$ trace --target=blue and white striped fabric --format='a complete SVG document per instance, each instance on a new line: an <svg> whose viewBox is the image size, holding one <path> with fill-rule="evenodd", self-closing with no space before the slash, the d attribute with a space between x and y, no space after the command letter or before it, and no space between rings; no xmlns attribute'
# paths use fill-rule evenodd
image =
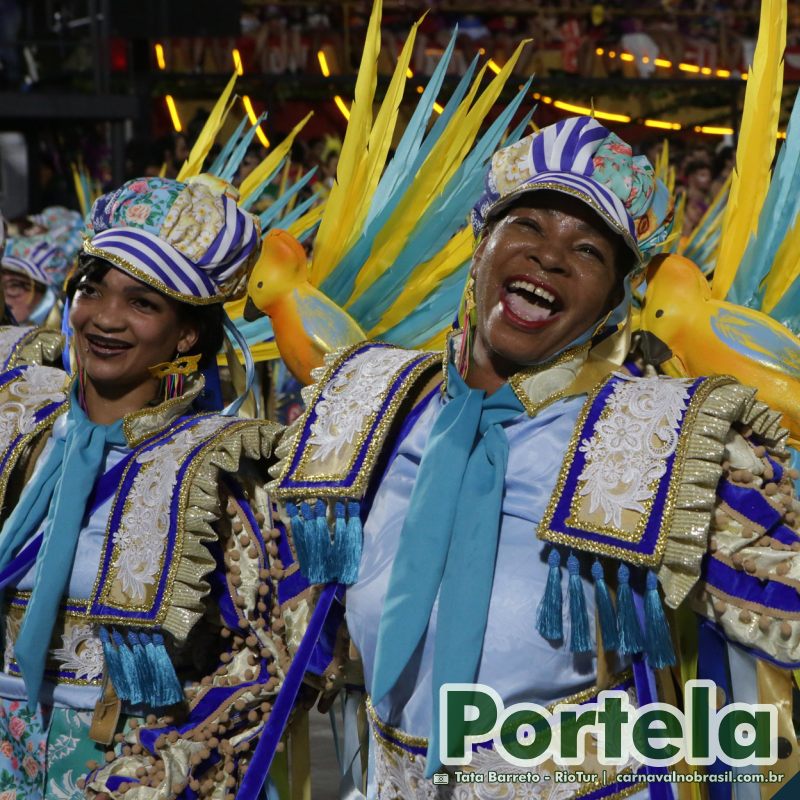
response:
<svg viewBox="0 0 800 800"><path fill-rule="evenodd" d="M159 237L147 231L130 227L110 228L97 234L90 241L84 243L84 252L102 258L166 294L181 299L186 295L203 300L213 300L216 296L216 286L214 281L175 248Z"/></svg>
<svg viewBox="0 0 800 800"><path fill-rule="evenodd" d="M665 237L672 220L672 203L666 188L655 179L652 167L645 157L633 157L632 148L592 117L582 116L559 121L496 152L486 179L484 191L473 208L472 223L476 237L482 233L488 221L510 205L521 195L534 190L552 190L576 197L594 209L612 229L621 236L640 262L646 257L646 251Z"/></svg>
<svg viewBox="0 0 800 800"><path fill-rule="evenodd" d="M570 173L548 171L540 173L526 183L526 187L552 188L559 191L571 190L569 194L575 194L597 210L614 226L623 227L631 237L635 239L635 229L634 222L628 213L621 199L600 184L583 175Z"/></svg>
<svg viewBox="0 0 800 800"><path fill-rule="evenodd" d="M587 176L591 175L594 170L593 158L600 145L609 136L609 131L596 120L590 117L575 117L560 121L542 129L540 135L534 137L531 146L531 161L535 173L552 172L578 173Z"/></svg>
<svg viewBox="0 0 800 800"><path fill-rule="evenodd" d="M88 228L94 235L83 244L83 252L103 259L161 292L183 302L203 304L225 301L243 275L250 261L258 252L260 234L257 218L239 207L233 198L202 182L186 183L160 178L132 180L110 194L97 199L89 216Z"/></svg>
<svg viewBox="0 0 800 800"><path fill-rule="evenodd" d="M46 242L41 242L29 249L19 247L19 240L9 240L6 247L6 251L2 257L2 269L24 275L45 286L49 286L52 282L51 277L46 270L45 266L49 260L59 253L58 247Z"/></svg>

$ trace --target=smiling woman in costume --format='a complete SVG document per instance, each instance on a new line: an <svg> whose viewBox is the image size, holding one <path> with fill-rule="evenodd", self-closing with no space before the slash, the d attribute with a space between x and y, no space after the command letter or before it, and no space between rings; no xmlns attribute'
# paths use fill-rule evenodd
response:
<svg viewBox="0 0 800 800"><path fill-rule="evenodd" d="M787 560L800 540L791 527L792 495L779 417L755 400L755 391L726 378L678 380L653 375L636 377L623 367L629 348L630 282L669 233L673 203L648 162L593 118L563 120L496 153L472 219L477 241L461 315L461 330L451 337L444 356L366 342L339 354L318 371L307 411L284 435L270 490L292 535L302 570L313 581L346 583L346 626L363 663L375 753L370 776L370 797L498 797L496 785L433 786L429 779L439 768L439 688L445 683L484 683L495 689L505 703L583 702L605 688L623 689L640 705L660 698L679 705L682 681L695 676L715 678L729 703L738 697L791 696L790 667L800 663L800 599L781 615L768 603L769 588L784 580ZM532 769L551 776L540 784L541 797L611 797L630 790L616 772L648 770L633 758L616 770L599 766L591 737L582 769L602 777L594 785L556 783L547 764ZM779 767L787 774L797 770L797 750L788 703L780 711L779 734L787 740ZM471 770L514 771L487 742L475 745ZM739 672L733 689L723 666L728 648ZM730 640L770 659L756 662L728 644ZM770 503L769 519L753 520L753 507ZM506 786L502 797L523 797L524 787Z"/></svg>
<svg viewBox="0 0 800 800"><path fill-rule="evenodd" d="M0 684L0 792L14 790L25 799L77 797L89 760L101 761L87 779L87 797L117 797L138 786L141 797L173 798L186 789L198 797L224 796L240 784L250 759L250 744L264 725L286 664L287 646L272 624L280 614L276 598L283 573L258 479L278 426L203 410L215 405L205 387L224 337L222 303L238 290L260 244L257 220L238 206L223 184L200 178L182 182L157 178L132 181L95 202L88 222L90 232L68 290L76 380L51 366L21 366L1 374L0 395L8 515L0 533L0 582L4 588L2 623L5 649Z"/></svg>

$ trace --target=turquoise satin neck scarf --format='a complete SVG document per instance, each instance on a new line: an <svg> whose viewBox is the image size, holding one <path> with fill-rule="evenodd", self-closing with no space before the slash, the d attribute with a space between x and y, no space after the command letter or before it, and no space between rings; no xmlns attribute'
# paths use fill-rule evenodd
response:
<svg viewBox="0 0 800 800"><path fill-rule="evenodd" d="M525 410L508 383L487 398L485 392L468 388L452 364L448 368L447 402L434 423L419 466L390 579L380 623L371 693L374 705L380 702L397 682L423 638L438 594L438 607L434 647L432 684L433 723L428 745L426 774L429 778L440 767L438 717L440 685L447 682L473 683L477 676L487 619L495 566L509 445L502 425Z"/></svg>
<svg viewBox="0 0 800 800"><path fill-rule="evenodd" d="M102 473L108 446L126 444L121 420L111 425L99 425L90 421L78 402L74 388L68 413L65 436L55 438L47 456L23 491L19 501L0 532L0 568L9 562L24 543L30 539L45 521L43 542L37 557L33 590L15 646L15 655L26 686L29 706L35 706L38 699L54 624L60 603L67 590L78 540L89 498L97 479Z"/></svg>

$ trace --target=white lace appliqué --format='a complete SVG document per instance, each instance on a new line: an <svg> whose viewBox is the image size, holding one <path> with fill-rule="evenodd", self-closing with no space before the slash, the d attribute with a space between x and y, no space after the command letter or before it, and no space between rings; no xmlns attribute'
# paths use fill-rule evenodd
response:
<svg viewBox="0 0 800 800"><path fill-rule="evenodd" d="M62 636L62 647L52 651L52 655L60 662L60 668L66 671L74 672L76 679L94 680L102 676L104 666L102 643L94 634L91 625L76 625L69 628Z"/></svg>
<svg viewBox="0 0 800 800"><path fill-rule="evenodd" d="M61 373L51 368L32 366L25 370L17 380L13 382L9 388L9 395L14 398L0 405L0 441L7 445L19 434L24 435L33 432L37 424L36 413L47 404L53 402L63 402L66 398L66 394L58 388L62 382L58 377Z"/></svg>
<svg viewBox="0 0 800 800"><path fill-rule="evenodd" d="M368 418L378 412L382 404L391 379L404 365L419 357L419 353L387 348L373 348L354 357L340 368L323 390L315 407L316 419L311 428L309 443L315 447L310 461L323 461L331 455L339 456L343 448L352 445L362 431Z"/></svg>
<svg viewBox="0 0 800 800"><path fill-rule="evenodd" d="M222 416L203 420L179 433L169 441L139 455L136 460L142 467L132 485L121 522L115 537L115 552L114 563L124 591L132 601L143 602L146 596L146 587L152 585L160 571L170 523L170 508L181 460L192 447L228 423Z"/></svg>
<svg viewBox="0 0 800 800"><path fill-rule="evenodd" d="M689 402L689 381L652 377L623 380L617 384L607 404L608 414L598 422L590 439L584 439L579 449L586 457L586 464L579 477L579 495L589 497L589 514L602 509L605 525L621 526L623 510L642 513L646 510L645 503L653 498L658 481L666 474L666 460L677 448L679 422Z"/></svg>

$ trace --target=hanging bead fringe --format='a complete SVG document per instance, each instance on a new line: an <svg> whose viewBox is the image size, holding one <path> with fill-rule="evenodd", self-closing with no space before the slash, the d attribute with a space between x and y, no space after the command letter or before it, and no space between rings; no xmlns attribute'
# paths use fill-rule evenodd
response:
<svg viewBox="0 0 800 800"><path fill-rule="evenodd" d="M642 632L635 610L632 592L629 582L630 572L628 567L623 562L618 568L618 593L617 602L618 622L619 652L628 655L642 652L644 648Z"/></svg>
<svg viewBox="0 0 800 800"><path fill-rule="evenodd" d="M619 646L616 615L607 585L605 581L603 567L599 560L595 560L592 566L591 571L595 587L595 601L599 616L603 647L608 651L616 651Z"/></svg>
<svg viewBox="0 0 800 800"><path fill-rule="evenodd" d="M646 645L647 660L651 668L657 669L674 664L676 660L669 628L662 605L658 589L658 578L651 569L647 574L645 599Z"/></svg>
<svg viewBox="0 0 800 800"><path fill-rule="evenodd" d="M591 650L591 645L588 616L583 587L579 572L580 564L578 558L571 552L566 563L569 575L568 583L570 622L570 651L577 653L587 652Z"/></svg>
<svg viewBox="0 0 800 800"><path fill-rule="evenodd" d="M560 567L561 559L558 550L553 548L548 556L549 571L544 593L540 602L537 612L536 628L543 637L551 642L563 639L562 605L562 597Z"/></svg>

